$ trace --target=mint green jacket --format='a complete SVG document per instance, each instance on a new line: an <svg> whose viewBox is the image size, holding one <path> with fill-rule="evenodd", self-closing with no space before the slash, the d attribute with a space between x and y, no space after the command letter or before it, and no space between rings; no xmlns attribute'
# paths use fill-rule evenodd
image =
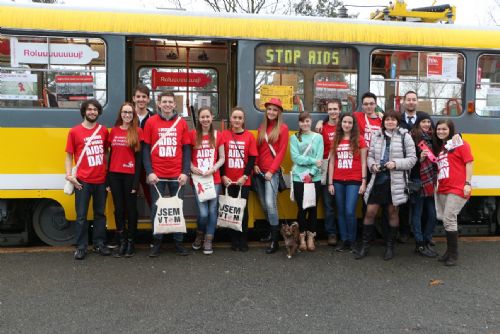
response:
<svg viewBox="0 0 500 334"><path fill-rule="evenodd" d="M300 143L296 135L292 135L290 139L290 151L293 164L292 172L293 174L293 181L302 182L300 175L306 172L311 174L314 182L321 180L321 168L317 166L316 162L319 160L323 161L323 152L324 146L323 141L323 137L319 134L312 132L308 134L302 134ZM304 153L311 142L312 142L311 148L305 156Z"/></svg>

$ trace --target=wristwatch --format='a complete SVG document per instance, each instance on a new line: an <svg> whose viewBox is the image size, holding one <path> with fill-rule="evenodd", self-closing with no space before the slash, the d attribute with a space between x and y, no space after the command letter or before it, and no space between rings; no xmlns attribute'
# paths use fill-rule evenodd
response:
<svg viewBox="0 0 500 334"><path fill-rule="evenodd" d="M465 185L467 185L471 186L471 183L467 181L466 180Z"/></svg>

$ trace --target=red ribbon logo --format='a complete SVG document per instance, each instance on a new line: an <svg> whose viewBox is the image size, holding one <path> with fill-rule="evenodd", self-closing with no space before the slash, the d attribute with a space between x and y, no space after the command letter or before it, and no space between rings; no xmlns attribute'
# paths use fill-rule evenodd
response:
<svg viewBox="0 0 500 334"><path fill-rule="evenodd" d="M204 193L204 189L201 183L198 183L198 187L197 185L198 190L198 194L203 193Z"/></svg>

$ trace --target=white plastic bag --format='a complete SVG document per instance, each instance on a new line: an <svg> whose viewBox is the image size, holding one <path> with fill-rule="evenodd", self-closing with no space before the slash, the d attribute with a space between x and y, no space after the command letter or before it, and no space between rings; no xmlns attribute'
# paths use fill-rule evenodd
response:
<svg viewBox="0 0 500 334"><path fill-rule="evenodd" d="M316 195L315 184L313 183L304 183L303 201L302 205L303 209L305 209L316 206Z"/></svg>
<svg viewBox="0 0 500 334"><path fill-rule="evenodd" d="M247 199L241 198L241 186L237 198L234 198L228 195L227 187L225 191L225 195L219 195L217 227L223 227L232 229L238 231L242 232L242 224L244 212L247 203Z"/></svg>
<svg viewBox="0 0 500 334"><path fill-rule="evenodd" d="M329 158L325 159L323 159L321 169L321 185L326 185L327 183L327 178L329 163Z"/></svg>
<svg viewBox="0 0 500 334"><path fill-rule="evenodd" d="M205 176L193 174L191 175L194 187L194 191L195 191L199 201L202 202L208 201L216 198L217 194L215 188L214 180L213 175L209 175Z"/></svg>
<svg viewBox="0 0 500 334"><path fill-rule="evenodd" d="M175 196L171 197L163 197L156 186L155 187L160 196L156 203L157 209L154 219L154 234L184 233L186 233L186 226L183 211L183 200L178 197L179 189Z"/></svg>

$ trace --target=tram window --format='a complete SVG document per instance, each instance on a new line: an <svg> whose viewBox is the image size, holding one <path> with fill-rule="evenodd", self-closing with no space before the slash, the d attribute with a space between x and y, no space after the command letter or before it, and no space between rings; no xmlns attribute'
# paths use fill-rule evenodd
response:
<svg viewBox="0 0 500 334"><path fill-rule="evenodd" d="M68 37L12 36L0 35L0 107L39 108L79 108L81 101L96 97L104 105L106 101L106 60L104 40L94 38Z"/></svg>
<svg viewBox="0 0 500 334"><path fill-rule="evenodd" d="M346 106L349 96L356 95L358 54L354 49L293 44L261 44L256 48L255 55L256 66L255 71L255 106L262 111L265 102L271 97L278 97L282 99L286 112L299 112L305 110L317 112L321 112L325 100L337 97L345 97Z"/></svg>
<svg viewBox="0 0 500 334"><path fill-rule="evenodd" d="M479 57L478 64L478 68L476 84L476 98L475 102L476 108L476 113L481 116L492 117L500 117L500 55L483 55Z"/></svg>
<svg viewBox="0 0 500 334"><path fill-rule="evenodd" d="M314 75L314 97L313 112L327 112L326 107L328 100L333 99L340 99L342 102L344 112L350 112L355 111L355 105L351 105L351 101L355 101L357 96L357 73L354 74L341 72L319 72Z"/></svg>
<svg viewBox="0 0 500 334"><path fill-rule="evenodd" d="M219 104L218 73L215 69L205 68L193 68L189 69L189 85L187 84L188 80L187 71L185 67L143 67L138 70L139 81L149 87L153 94L150 106L152 110L156 110L156 96L163 91L172 91L176 96L176 102L178 111L182 111L182 115L186 118L190 113L187 106L187 100L195 112L201 107L208 106L213 110L215 117L218 117Z"/></svg>
<svg viewBox="0 0 500 334"><path fill-rule="evenodd" d="M443 115L456 116L462 113L462 105L464 90L465 61L462 54L447 52L432 52L397 50L376 50L372 53L370 89L381 99L383 109L394 109L403 112L402 98L407 91L411 90L416 91L419 97L419 109L434 115Z"/></svg>

